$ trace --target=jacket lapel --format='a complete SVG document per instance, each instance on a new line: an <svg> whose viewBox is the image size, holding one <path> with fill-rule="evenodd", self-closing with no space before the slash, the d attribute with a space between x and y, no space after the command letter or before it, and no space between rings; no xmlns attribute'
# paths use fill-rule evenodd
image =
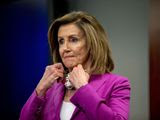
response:
<svg viewBox="0 0 160 120"><path fill-rule="evenodd" d="M58 87L60 88L57 88L56 93L55 97L54 95L55 98L54 101L55 99L54 104L56 115L56 120L60 120L60 112L62 103L64 98L65 88L63 84L60 84Z"/></svg>
<svg viewBox="0 0 160 120"><path fill-rule="evenodd" d="M110 75L110 73L108 73L104 74L92 75L90 79L89 83L97 92L101 87L106 81L108 79Z"/></svg>
<svg viewBox="0 0 160 120"><path fill-rule="evenodd" d="M89 81L89 83L87 84L90 84L97 92L99 89L104 83L106 79L104 79L104 75L102 74L97 74L99 75L91 75ZM80 111L80 110L77 106L75 110L76 111L74 111L72 116L71 119L71 120L75 118L76 116ZM108 74L110 73L106 74L105 75L110 75ZM105 76L105 78L106 78L106 77Z"/></svg>

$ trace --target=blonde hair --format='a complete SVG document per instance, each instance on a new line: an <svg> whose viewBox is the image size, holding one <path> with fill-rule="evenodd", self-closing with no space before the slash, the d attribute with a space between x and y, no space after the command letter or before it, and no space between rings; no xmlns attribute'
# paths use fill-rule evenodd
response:
<svg viewBox="0 0 160 120"><path fill-rule="evenodd" d="M111 50L110 50L107 36L103 28L93 15L92 16L85 12L80 11L74 12L76 11L73 11L59 18L58 18L50 25L48 33L48 37L50 48L51 54L53 59L53 63L62 62L61 58L59 54L59 47L57 38L58 32L59 27L66 24L73 23L79 27L84 33L86 37L86 41L89 58L91 62L91 68L90 68L92 72L90 73L101 74L108 72L111 72L114 68L114 64L111 55Z"/></svg>

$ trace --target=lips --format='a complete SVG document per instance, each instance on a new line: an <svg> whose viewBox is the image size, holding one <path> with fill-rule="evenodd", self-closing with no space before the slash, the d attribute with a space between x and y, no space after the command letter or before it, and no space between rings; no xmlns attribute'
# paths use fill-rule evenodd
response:
<svg viewBox="0 0 160 120"><path fill-rule="evenodd" d="M75 56L64 56L64 59L73 58Z"/></svg>

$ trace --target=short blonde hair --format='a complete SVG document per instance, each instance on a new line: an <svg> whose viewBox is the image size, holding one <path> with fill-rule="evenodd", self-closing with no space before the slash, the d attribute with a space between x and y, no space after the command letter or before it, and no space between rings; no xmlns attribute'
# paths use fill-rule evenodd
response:
<svg viewBox="0 0 160 120"><path fill-rule="evenodd" d="M93 15L92 16L85 12L79 11L73 11L59 18L58 18L50 25L48 33L48 37L50 48L51 54L53 59L53 63L62 62L61 58L59 54L59 50L58 37L57 39L58 34L58 30L61 25L70 24L68 23L73 23L79 27L84 33L86 37L86 41L89 58L91 62L91 73L100 74L111 72L114 68L114 64L111 55L111 50L110 50L107 36L103 28Z"/></svg>

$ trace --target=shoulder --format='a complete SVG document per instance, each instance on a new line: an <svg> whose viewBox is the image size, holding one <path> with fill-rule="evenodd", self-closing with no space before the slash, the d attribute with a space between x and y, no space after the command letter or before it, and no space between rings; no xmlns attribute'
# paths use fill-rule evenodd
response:
<svg viewBox="0 0 160 120"><path fill-rule="evenodd" d="M110 86L117 87L121 86L124 87L122 86L130 88L130 82L128 78L124 76L117 74L111 73L107 73L102 75L102 79L104 80L107 85L112 85Z"/></svg>
<svg viewBox="0 0 160 120"><path fill-rule="evenodd" d="M101 75L102 77L101 78L108 82L116 83L127 82L129 83L129 79L126 77L118 74L110 73L106 73Z"/></svg>
<svg viewBox="0 0 160 120"><path fill-rule="evenodd" d="M125 82L129 82L128 78L124 76L118 74L110 73L103 73L105 74L100 74L92 75L91 78L91 82L93 80L94 81L101 82L114 83Z"/></svg>
<svg viewBox="0 0 160 120"><path fill-rule="evenodd" d="M109 74L105 74L104 73L103 78L105 82L105 86L111 87L111 91L117 91L115 92L120 91L127 92L128 93L130 91L131 87L129 79L126 77L118 74L110 73Z"/></svg>
<svg viewBox="0 0 160 120"><path fill-rule="evenodd" d="M122 86L130 88L130 83L127 77L120 75L112 73L104 73L106 74L92 75L91 78L90 84L98 88L111 89L121 86L124 87Z"/></svg>
<svg viewBox="0 0 160 120"><path fill-rule="evenodd" d="M122 93L124 96L124 94L127 95L125 94L129 95L130 93L129 94L130 88L130 84L128 78L124 76L112 73L104 73L106 74L93 75L91 76L91 80L89 84L90 86L91 84L92 88L94 88L100 96L104 97L109 99L110 97L110 95L112 95L116 93L116 95L120 93Z"/></svg>

